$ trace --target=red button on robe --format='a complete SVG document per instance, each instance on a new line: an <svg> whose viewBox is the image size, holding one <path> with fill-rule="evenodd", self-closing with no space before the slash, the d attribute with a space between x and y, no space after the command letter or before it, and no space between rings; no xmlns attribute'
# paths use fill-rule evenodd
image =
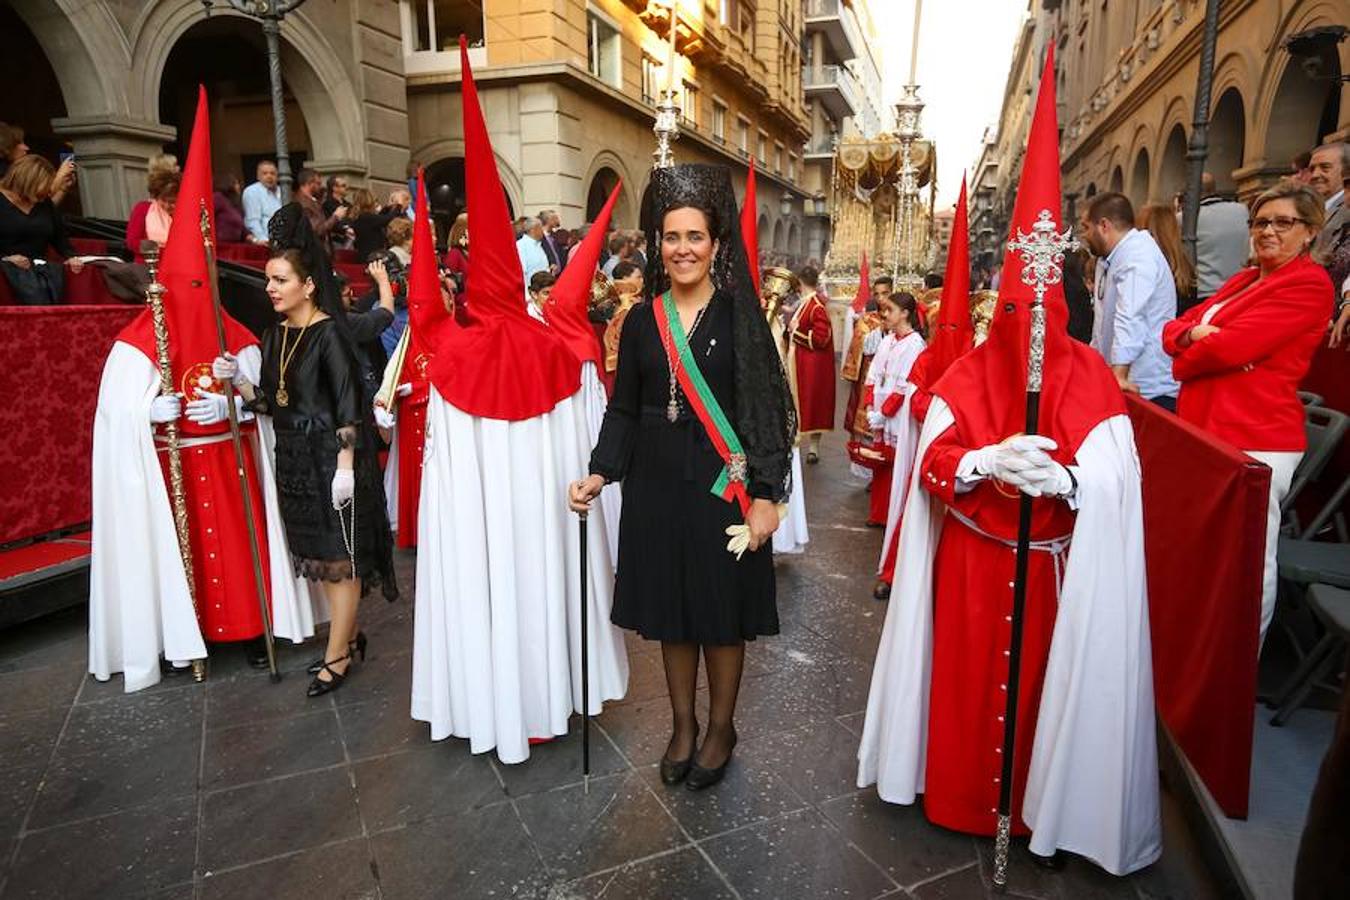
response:
<svg viewBox="0 0 1350 900"><path fill-rule="evenodd" d="M963 524L949 513L942 531L934 563L933 649L924 808L932 822L962 832L985 835L995 834L1000 784L1015 562L1014 549ZM1021 661L1012 817L1015 833L1027 834L1021 813L1044 677L1057 608L1056 558L1049 552L1034 551L1030 554ZM957 465L971 448L962 447L953 428L932 442L924 457L919 477L924 488L990 535L1010 542L1016 539L1019 501L1011 488L986 479L965 494L955 494ZM1035 500L1032 539L1040 542L1070 535L1075 517L1063 500Z"/></svg>

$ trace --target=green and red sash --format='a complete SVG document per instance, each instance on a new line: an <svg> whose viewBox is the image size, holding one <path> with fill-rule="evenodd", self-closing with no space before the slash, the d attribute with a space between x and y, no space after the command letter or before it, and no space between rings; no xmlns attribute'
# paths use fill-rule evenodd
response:
<svg viewBox="0 0 1350 900"><path fill-rule="evenodd" d="M675 374L692 410L704 427L714 447L725 465L711 489L713 494L729 502L738 502L744 515L748 512L751 502L746 486L748 469L744 450L724 411L701 373L670 293L666 292L657 300L658 308L654 316L671 371Z"/></svg>

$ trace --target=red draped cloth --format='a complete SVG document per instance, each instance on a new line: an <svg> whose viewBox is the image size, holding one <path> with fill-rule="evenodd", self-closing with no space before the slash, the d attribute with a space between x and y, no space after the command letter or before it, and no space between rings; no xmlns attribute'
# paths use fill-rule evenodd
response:
<svg viewBox="0 0 1350 900"><path fill-rule="evenodd" d="M1264 546L1270 470L1214 437L1147 402L1129 396L1127 404L1141 461L1150 622L1157 710L1163 722L1220 807L1232 818L1247 815L1256 688Z"/></svg>
<svg viewBox="0 0 1350 900"><path fill-rule="evenodd" d="M55 306L51 307L0 307L0 388L0 396L12 401L0 405L0 482L0 543L31 537L91 520L91 484L92 424L103 366L117 334L141 311L139 306Z"/></svg>

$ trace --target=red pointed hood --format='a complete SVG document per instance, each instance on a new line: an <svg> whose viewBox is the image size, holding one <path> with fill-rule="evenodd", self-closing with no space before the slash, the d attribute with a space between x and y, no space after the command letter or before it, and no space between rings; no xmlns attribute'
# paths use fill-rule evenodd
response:
<svg viewBox="0 0 1350 900"><path fill-rule="evenodd" d="M545 319L550 327L562 337L573 354L582 362L591 361L602 371L603 353L595 331L587 315L591 289L601 250L608 231L613 209L622 188L621 180L614 189L571 260L556 281L544 310Z"/></svg>
<svg viewBox="0 0 1350 900"><path fill-rule="evenodd" d="M470 66L466 41L460 36L467 206L473 241L473 257L466 287L464 325L439 331L428 376L444 399L462 411L485 418L518 421L542 415L580 388L580 363L558 334L526 312L523 276L504 194Z"/></svg>
<svg viewBox="0 0 1350 900"><path fill-rule="evenodd" d="M453 327L453 319L445 308L441 292L435 243L432 231L423 170L419 167L417 175L417 194L407 289L409 342L403 370L403 380L413 382L415 399L421 399L426 390L425 385L433 356L431 349L438 342L441 331Z"/></svg>
<svg viewBox="0 0 1350 900"><path fill-rule="evenodd" d="M932 390L952 407L962 439L972 448L995 442L1024 430L1031 313L1034 292L1032 279L1018 251L1006 249L997 307L987 342L956 360ZM1039 430L1059 443L1055 457L1067 462L1090 430L1103 419L1124 412L1124 402L1116 381L1097 352L1067 336L1068 313L1061 278L1056 278L1045 294L1046 328ZM1063 222L1053 52L1052 46L1047 54L1010 226L1010 240L1031 235L1038 222L1061 233L1073 224Z"/></svg>
<svg viewBox="0 0 1350 900"><path fill-rule="evenodd" d="M969 310L970 275L969 262L969 243L966 181L964 175L956 208L945 271L938 317L925 354L930 357L925 367L925 375L931 382L940 378L955 360L973 347L974 333Z"/></svg>
<svg viewBox="0 0 1350 900"><path fill-rule="evenodd" d="M752 156L749 163L744 200L741 211L740 224L742 240L746 255L752 283L757 296L762 295L761 276L759 258L757 220L757 190L754 157Z"/></svg>
<svg viewBox="0 0 1350 900"><path fill-rule="evenodd" d="M192 400L198 387L217 392L224 389L210 378L211 363L219 352L201 225L203 207L214 238L213 191L208 101L204 87L199 86L198 102L174 217L165 244L161 250L157 278L166 289L163 299L175 390ZM153 363L158 361L151 310L147 309L124 329L118 339L139 348ZM225 312L226 344L231 353L258 342L255 336ZM202 430L184 418L179 425L189 432ZM212 426L204 430L214 432L222 430L222 426Z"/></svg>
<svg viewBox="0 0 1350 900"><path fill-rule="evenodd" d="M865 313L866 305L871 296L870 285L870 267L865 249L861 258L859 286L852 305L853 311L858 314Z"/></svg>

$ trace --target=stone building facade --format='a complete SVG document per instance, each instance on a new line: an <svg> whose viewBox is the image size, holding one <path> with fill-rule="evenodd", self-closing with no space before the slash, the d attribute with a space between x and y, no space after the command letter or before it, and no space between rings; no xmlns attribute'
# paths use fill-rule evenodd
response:
<svg viewBox="0 0 1350 900"><path fill-rule="evenodd" d="M1140 0L1128 4L1095 0L1032 0L1014 58L991 159L996 175L987 198L992 242L1002 239L1020 171L1029 110L1047 45L1055 42L1063 180L1067 206L1075 207L1097 192L1121 191L1137 205L1149 202L1170 203L1185 184L1204 23L1205 0ZM1207 169L1214 174L1220 189L1248 199L1288 171L1294 156L1322 142L1350 137L1350 91L1340 87L1339 76L1350 71L1350 40L1339 43L1322 61L1315 79L1306 64L1284 47L1289 37L1312 28L1350 24L1350 0L1226 0L1221 5L1211 104Z"/></svg>
<svg viewBox="0 0 1350 900"><path fill-rule="evenodd" d="M308 0L282 22L282 62L293 169L302 163L384 192L405 182L410 163L427 167L433 211L443 225L462 207L464 197L458 36L465 33L510 205L517 215L556 208L568 227L590 220L614 185L623 182L615 223L636 228L639 203L650 172L654 108L668 75L669 0ZM24 126L35 148L52 156L69 144L81 166L78 206L85 214L121 218L143 194L147 158L165 148L181 151L179 128L189 123L198 81L211 95L215 168L251 180L257 160L275 155L261 26L218 0L208 15L202 0L8 0L0 5L0 22L18 48L0 72L41 86L10 102L1 116ZM823 235L807 236L810 222L827 221L828 172L807 165L811 149L822 142L812 129L872 128L881 115L879 77L856 22L870 23L864 0L677 0L675 82L684 109L676 160L728 163L741 189L751 156L758 171L760 248L780 261L796 263L824 255ZM828 42L849 22L849 94L845 108L837 108L842 78L826 78ZM859 53L868 55L861 69L851 62Z"/></svg>

